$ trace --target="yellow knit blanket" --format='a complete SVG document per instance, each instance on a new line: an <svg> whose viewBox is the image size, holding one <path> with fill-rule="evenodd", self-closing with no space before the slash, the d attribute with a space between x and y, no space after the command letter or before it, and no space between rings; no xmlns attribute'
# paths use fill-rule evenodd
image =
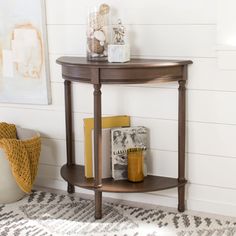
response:
<svg viewBox="0 0 236 236"><path fill-rule="evenodd" d="M12 173L19 187L26 193L30 193L37 173L38 163L41 147L41 140L39 136L36 136L30 139L24 140L18 140L17 138L16 129L15 125L10 124L4 123L0 123L0 148L2 148L6 154L9 161L11 167Z"/></svg>

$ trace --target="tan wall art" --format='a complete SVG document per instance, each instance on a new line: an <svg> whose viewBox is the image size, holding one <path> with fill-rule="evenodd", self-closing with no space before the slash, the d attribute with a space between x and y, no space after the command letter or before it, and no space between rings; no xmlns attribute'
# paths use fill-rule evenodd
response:
<svg viewBox="0 0 236 236"><path fill-rule="evenodd" d="M45 15L44 0L6 0L8 1L0 0L0 83L0 102L39 104L46 104L50 103L49 79L47 54L46 45Z"/></svg>

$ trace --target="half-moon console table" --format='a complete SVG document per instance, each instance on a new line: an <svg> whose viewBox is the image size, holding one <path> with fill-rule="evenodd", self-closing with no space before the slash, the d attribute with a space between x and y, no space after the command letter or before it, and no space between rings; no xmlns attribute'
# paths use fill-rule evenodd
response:
<svg viewBox="0 0 236 236"><path fill-rule="evenodd" d="M68 193L74 193L74 186L77 186L95 191L95 218L98 219L102 218L102 192L116 192L131 193L155 191L178 187L178 210L182 213L185 209L185 185L187 181L185 178L185 92L185 86L187 78L187 70L188 64L192 64L192 61L165 60L149 59L133 59L129 62L123 63L93 62L81 57L62 57L56 60L62 67L62 77L64 78L65 92L65 106L66 128L67 162L61 169L61 175L68 183ZM157 176L150 176L145 177L144 181L139 183L132 183L125 180L115 181L111 178L102 179L102 168L101 121L101 84L139 84L161 82L172 82L176 80L179 84L178 142L178 178L173 178ZM87 179L84 174L84 167L76 164L75 161L72 130L72 107L71 82L81 82L93 84L94 89L94 148L95 178Z"/></svg>

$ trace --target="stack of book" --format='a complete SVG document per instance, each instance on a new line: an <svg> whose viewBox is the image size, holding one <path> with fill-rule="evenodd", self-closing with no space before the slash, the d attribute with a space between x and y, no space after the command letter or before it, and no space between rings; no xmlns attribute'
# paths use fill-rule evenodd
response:
<svg viewBox="0 0 236 236"><path fill-rule="evenodd" d="M128 179L128 172L127 174L128 167L127 165L128 161L128 157L127 150L130 149L140 148L143 150L144 162L144 167L143 169L145 177L147 174L147 151L146 153L147 147L147 128L142 126L138 126L136 127L120 128L112 129L111 132L111 151L112 177L116 180Z"/></svg>
<svg viewBox="0 0 236 236"><path fill-rule="evenodd" d="M127 150L131 148L140 148L143 150L144 160L144 176L148 175L147 174L147 151L146 153L148 138L148 131L146 127L140 126L134 127L130 127L130 116L115 116L111 117L102 117L102 122L102 178L107 178L112 177L116 180L120 180L127 179ZM85 118L84 121L84 131L85 139L84 143L85 147L85 176L88 178L94 178L94 155L93 140L94 118Z"/></svg>

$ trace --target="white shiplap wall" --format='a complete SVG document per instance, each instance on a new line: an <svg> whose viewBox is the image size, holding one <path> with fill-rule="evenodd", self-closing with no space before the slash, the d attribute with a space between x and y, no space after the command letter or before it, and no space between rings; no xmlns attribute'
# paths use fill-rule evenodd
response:
<svg viewBox="0 0 236 236"><path fill-rule="evenodd" d="M222 70L218 67L216 50L217 44L217 4L215 0L184 0L180 1L166 0L131 0L127 1L117 0L104 1L108 3L113 7L113 16L122 18L129 30L133 56L139 57L192 59L194 63L189 69L189 78L187 96L187 177L189 181L187 192L187 205L189 209L205 211L236 216L236 144L236 109L232 102L236 100L236 70ZM37 184L57 188L65 188L66 186L59 173L60 167L65 161L64 93L60 71L60 67L54 62L60 55L85 55L85 36L87 8L99 2L94 0L46 0L47 22L51 75L52 97L53 104L48 106L10 105L0 104L1 120L18 124L22 126L39 130L43 138L43 146ZM151 150L150 165L150 173L168 176L177 176L177 88L175 84L163 84L152 86L103 86L103 115L109 115L126 114L132 116L132 125L146 125L151 131L150 146ZM73 106L75 130L76 158L78 163L83 163L83 134L82 119L92 115L93 109L92 87L85 84L75 84L73 90L74 102ZM173 206L177 206L176 189L148 194L110 194L109 196L138 201Z"/></svg>

